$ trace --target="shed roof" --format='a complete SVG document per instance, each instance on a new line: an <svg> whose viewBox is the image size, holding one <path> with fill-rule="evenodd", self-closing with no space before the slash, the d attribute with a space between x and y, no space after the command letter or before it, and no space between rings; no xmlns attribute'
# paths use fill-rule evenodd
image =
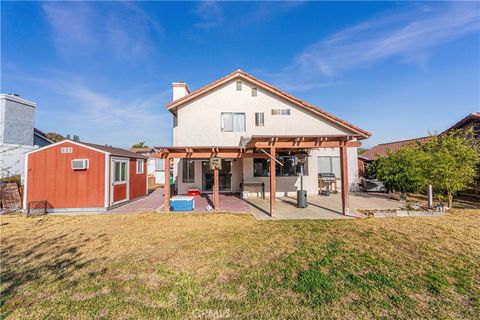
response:
<svg viewBox="0 0 480 320"><path fill-rule="evenodd" d="M110 146L84 142L77 142L77 143L85 145L111 154L112 155L116 156L131 157L138 158L142 158L146 159L147 157L125 149Z"/></svg>
<svg viewBox="0 0 480 320"><path fill-rule="evenodd" d="M44 150L61 144L68 143L74 144L86 147L100 152L107 153L114 156L127 157L135 158L148 159L148 157L130 151L125 149L91 143L76 141L66 139L61 141L60 141L41 148L35 149L26 153L29 154L43 151Z"/></svg>

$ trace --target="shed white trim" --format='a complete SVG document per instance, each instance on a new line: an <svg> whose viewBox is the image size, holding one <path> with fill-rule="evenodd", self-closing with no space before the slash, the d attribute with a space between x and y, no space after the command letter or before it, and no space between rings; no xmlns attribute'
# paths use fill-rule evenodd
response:
<svg viewBox="0 0 480 320"><path fill-rule="evenodd" d="M36 152L45 150L68 142L69 143L82 147L99 152L103 153L108 155L109 153L105 151L86 145L72 140L64 140L57 142L41 148L27 152L26 154L31 154Z"/></svg>

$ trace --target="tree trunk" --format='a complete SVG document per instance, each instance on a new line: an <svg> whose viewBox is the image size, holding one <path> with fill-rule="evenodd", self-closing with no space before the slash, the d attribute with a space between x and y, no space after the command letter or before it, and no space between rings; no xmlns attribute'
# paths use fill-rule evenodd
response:
<svg viewBox="0 0 480 320"><path fill-rule="evenodd" d="M452 209L453 203L453 195L454 194L448 193L448 203L449 209Z"/></svg>

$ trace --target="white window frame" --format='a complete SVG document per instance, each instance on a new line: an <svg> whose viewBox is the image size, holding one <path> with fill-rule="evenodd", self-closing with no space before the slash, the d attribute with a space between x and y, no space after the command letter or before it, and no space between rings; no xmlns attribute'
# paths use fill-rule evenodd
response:
<svg viewBox="0 0 480 320"><path fill-rule="evenodd" d="M89 168L89 159L72 159L71 162L71 168L74 170L85 170ZM86 167L82 168L74 168L73 166L73 162L75 161L82 161L86 163Z"/></svg>
<svg viewBox="0 0 480 320"><path fill-rule="evenodd" d="M259 127L263 127L264 125L264 112L255 112L255 126Z"/></svg>
<svg viewBox="0 0 480 320"><path fill-rule="evenodd" d="M195 183L195 176L196 172L195 164L196 164L195 160L191 159L183 159L182 164L182 183ZM192 175L191 177L189 173L188 166L190 163L193 167ZM186 172L188 176L184 176Z"/></svg>
<svg viewBox="0 0 480 320"><path fill-rule="evenodd" d="M61 153L64 154L68 154L73 153L73 148L71 147L61 147Z"/></svg>
<svg viewBox="0 0 480 320"><path fill-rule="evenodd" d="M334 173L337 180L340 180L341 178L341 169L340 156L333 155L331 156L318 156L317 159L317 169L318 173ZM321 169L318 163L319 159L319 158L328 159L329 161L329 168L328 172L321 171ZM340 164L339 165L338 172L338 176L334 171L335 171L335 164L334 163Z"/></svg>
<svg viewBox="0 0 480 320"><path fill-rule="evenodd" d="M246 113L244 112L221 112L221 131L224 132L246 132ZM234 130L234 126L233 124L235 121L234 119L235 115L243 115L243 124L244 130L242 131L238 131ZM232 115L232 128L231 130L227 130L225 129L224 116L226 114L230 114Z"/></svg>
<svg viewBox="0 0 480 320"><path fill-rule="evenodd" d="M129 171L128 160L118 159L116 158L111 161L113 161L113 165L112 180L114 185L119 184L123 184L128 183L129 179ZM116 180L115 172L117 163L121 164L120 165L120 180ZM121 179L121 165L125 165L125 175L124 179Z"/></svg>
<svg viewBox="0 0 480 320"><path fill-rule="evenodd" d="M236 91L242 91L242 82L241 80L237 80L236 83Z"/></svg>
<svg viewBox="0 0 480 320"><path fill-rule="evenodd" d="M291 111L290 109L286 109L276 108L271 110L271 114L275 116L280 115L285 116L289 116L291 115Z"/></svg>
<svg viewBox="0 0 480 320"><path fill-rule="evenodd" d="M144 169L144 163L145 163L144 159L137 159L136 162L136 174L144 174L145 170ZM141 164L140 170L141 169L140 171L139 169L139 164Z"/></svg>

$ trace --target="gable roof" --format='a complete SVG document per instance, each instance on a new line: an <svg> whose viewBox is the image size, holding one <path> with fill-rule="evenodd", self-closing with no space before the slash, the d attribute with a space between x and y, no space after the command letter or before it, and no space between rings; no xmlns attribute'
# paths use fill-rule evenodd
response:
<svg viewBox="0 0 480 320"><path fill-rule="evenodd" d="M115 156L136 158L147 159L147 157L130 151L125 149L102 145L95 144L91 143L76 141L66 139L61 141L48 145L44 147L33 150L26 153L27 154L38 152L64 143L69 143L74 144L88 148L100 152L108 154Z"/></svg>
<svg viewBox="0 0 480 320"><path fill-rule="evenodd" d="M413 145L417 143L422 143L428 141L431 137L422 137L418 138L398 141L380 144L375 146L361 154L360 156L365 159L370 160L376 160L379 158L387 156L389 150L395 152L408 145Z"/></svg>
<svg viewBox="0 0 480 320"><path fill-rule="evenodd" d="M147 147L135 148L131 147L133 148L130 148L130 151L138 154L151 153L152 153L156 152L155 148L151 147Z"/></svg>
<svg viewBox="0 0 480 320"><path fill-rule="evenodd" d="M166 105L166 109L171 110L181 105L193 100L222 85L236 78L241 78L251 82L266 90L267 90L295 104L300 107L304 108L332 122L357 134L359 139L364 139L370 137L371 133L353 125L323 110L318 108L275 87L239 69L193 92Z"/></svg>
<svg viewBox="0 0 480 320"><path fill-rule="evenodd" d="M459 129L472 122L476 120L480 121L480 112L472 112L464 118L459 121L449 128L442 133L445 133L449 131Z"/></svg>
<svg viewBox="0 0 480 320"><path fill-rule="evenodd" d="M34 128L34 135L36 135L42 139L43 139L48 142L51 143L53 143L53 141L49 139L47 134L36 128Z"/></svg>
<svg viewBox="0 0 480 320"><path fill-rule="evenodd" d="M101 150L115 156L133 157L136 158L146 158L145 156L135 153L125 149L110 146L94 144L92 143L80 142L80 144L84 144L84 145L92 147L92 148Z"/></svg>

